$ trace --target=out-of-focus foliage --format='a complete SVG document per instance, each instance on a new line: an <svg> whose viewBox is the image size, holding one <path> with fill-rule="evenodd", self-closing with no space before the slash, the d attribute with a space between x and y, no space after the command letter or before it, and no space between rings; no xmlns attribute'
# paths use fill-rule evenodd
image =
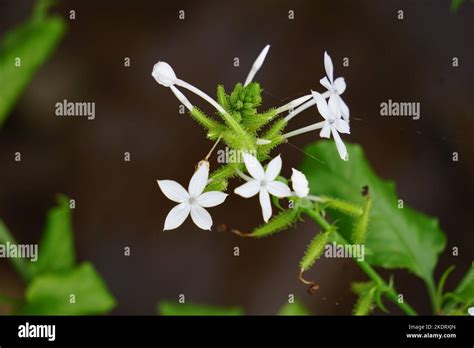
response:
<svg viewBox="0 0 474 348"><path fill-rule="evenodd" d="M54 15L48 15L48 10L53 2L52 0L41 0L37 2L30 18L21 24L6 33L0 42L0 127L2 126L11 110L14 106L22 93L43 63L51 56L64 34L66 27L65 22L61 17Z"/></svg>
<svg viewBox="0 0 474 348"><path fill-rule="evenodd" d="M25 281L26 285L25 298L15 302L16 314L33 315L74 315L103 314L112 310L115 306L116 302L113 296L109 291L104 281L91 264L87 262L76 265L72 226L72 216L68 198L61 195L58 199L58 205L48 212L45 230L40 242L37 261L33 262L27 259L15 258L9 259ZM5 225L0 220L0 243L8 243L17 244Z"/></svg>
<svg viewBox="0 0 474 348"><path fill-rule="evenodd" d="M176 301L162 301L158 303L157 312L159 315L170 316L237 316L245 314L242 308L234 306L230 307L226 307L214 306L191 303L180 303ZM279 310L278 315L291 315L295 316L304 315L311 315L307 308L305 308L303 304L297 300L292 303L287 303Z"/></svg>

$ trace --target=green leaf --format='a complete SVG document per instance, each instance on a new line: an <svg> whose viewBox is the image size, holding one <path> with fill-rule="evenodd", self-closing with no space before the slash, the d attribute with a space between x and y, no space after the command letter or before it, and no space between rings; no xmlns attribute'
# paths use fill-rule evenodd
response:
<svg viewBox="0 0 474 348"><path fill-rule="evenodd" d="M236 170L243 170L243 164L239 162L233 163L228 163L220 167L211 174L210 181L205 190L206 192L211 191L226 191L228 184L228 180L236 176Z"/></svg>
<svg viewBox="0 0 474 348"><path fill-rule="evenodd" d="M161 301L158 305L157 310L159 315L168 316L234 316L243 315L243 310L239 307L221 307L204 305L200 304L186 303L180 303L173 301Z"/></svg>
<svg viewBox="0 0 474 348"><path fill-rule="evenodd" d="M354 307L353 311L353 315L357 316L361 316L368 315L373 310L375 297L377 288L376 284L372 282L368 282L364 283L352 283L352 291L358 295L358 299Z"/></svg>
<svg viewBox="0 0 474 348"><path fill-rule="evenodd" d="M20 275L25 282L27 282L32 278L33 274L33 267L34 263L29 260L22 258L15 258L11 257L13 258L9 258L10 263L12 264L15 269ZM4 224L2 220L0 220L0 244L6 244L8 243L17 245L16 241L7 228Z"/></svg>
<svg viewBox="0 0 474 348"><path fill-rule="evenodd" d="M228 97L225 91L225 89L223 85L218 85L217 90L217 100L220 106L221 106L228 112L230 112L230 108L228 102Z"/></svg>
<svg viewBox="0 0 474 348"><path fill-rule="evenodd" d="M355 222L352 237L352 242L355 244L364 244L366 240L367 236L371 206L372 201L370 197L366 197L365 202L363 209L363 213L360 217L356 219L356 224Z"/></svg>
<svg viewBox="0 0 474 348"><path fill-rule="evenodd" d="M453 315L466 315L467 307L474 305L474 268L470 268L457 287L453 292L447 293L443 296L446 301L445 305L443 307L443 313Z"/></svg>
<svg viewBox="0 0 474 348"><path fill-rule="evenodd" d="M454 293L466 303L474 303L474 269L470 268L469 270L461 281L458 286L454 291Z"/></svg>
<svg viewBox="0 0 474 348"><path fill-rule="evenodd" d="M308 270L319 258L323 252L326 245L330 239L331 235L334 230L330 228L330 230L323 232L318 233L313 239L308 246L304 256L300 262L300 269L304 271Z"/></svg>
<svg viewBox="0 0 474 348"><path fill-rule="evenodd" d="M432 273L437 261L438 256L445 247L445 235L441 230L437 220L414 210L406 206L402 209L398 209L398 197L396 196L394 183L381 180L373 170L366 159L362 150L359 145L347 144L349 161L340 161L334 141L321 141L306 148L305 151L308 155L302 165L302 170L306 175L309 181L312 194L332 196L358 204L363 204L363 198L360 191L363 186L368 185L373 207L370 212L370 223L368 227L366 246L372 253L365 258L370 264L387 268L404 268L409 270L426 281L432 278ZM337 222L338 230L346 239L350 239L348 234L352 230L353 220L335 210L332 215ZM311 157L317 157L319 161L315 160Z"/></svg>
<svg viewBox="0 0 474 348"><path fill-rule="evenodd" d="M58 198L58 205L50 210L47 215L45 228L39 246L38 259L36 263L33 263L33 268L34 276L41 274L69 270L74 266L75 262L74 235L73 236L72 217L71 210L69 206L69 198L61 194Z"/></svg>
<svg viewBox="0 0 474 348"><path fill-rule="evenodd" d="M189 112L193 119L197 121L200 125L208 131L208 136L210 139L214 139L218 137L220 133L226 129L223 125L207 116L206 114L196 107L192 107L194 108Z"/></svg>
<svg viewBox="0 0 474 348"><path fill-rule="evenodd" d="M36 72L39 68L50 56L54 51L65 31L65 24L64 20L57 16L47 16L46 11L51 1L39 1L35 11L30 19L7 33L0 43L0 82L0 128L5 121L9 113ZM17 57L21 59L21 67L15 65Z"/></svg>
<svg viewBox="0 0 474 348"><path fill-rule="evenodd" d="M105 314L112 310L116 304L115 300L108 290L103 280L90 263L86 262L76 268L70 271L51 274L40 275L31 282L26 291L26 304L19 310L18 314L25 315L82 315ZM71 303L71 295L75 296L75 303Z"/></svg>
<svg viewBox="0 0 474 348"><path fill-rule="evenodd" d="M354 217L359 217L363 214L364 210L358 205L352 204L343 200L335 198L329 197L321 197L324 203L323 202L323 207L331 209L336 210L347 215L350 215Z"/></svg>
<svg viewBox="0 0 474 348"><path fill-rule="evenodd" d="M256 228L250 234L246 235L250 237L260 238L269 236L278 232L286 229L293 224L298 217L299 213L297 209L289 209L281 212L273 217L266 223Z"/></svg>
<svg viewBox="0 0 474 348"><path fill-rule="evenodd" d="M276 115L276 109L271 109L261 114L256 114L251 116L244 119L242 123L245 128L249 131L253 133L257 131L264 126L270 122Z"/></svg>
<svg viewBox="0 0 474 348"><path fill-rule="evenodd" d="M300 301L296 300L295 299L294 303L287 303L279 310L278 315L285 316L307 316L312 314L309 311Z"/></svg>
<svg viewBox="0 0 474 348"><path fill-rule="evenodd" d="M450 9L451 12L457 12L462 4L463 4L465 0L451 0Z"/></svg>

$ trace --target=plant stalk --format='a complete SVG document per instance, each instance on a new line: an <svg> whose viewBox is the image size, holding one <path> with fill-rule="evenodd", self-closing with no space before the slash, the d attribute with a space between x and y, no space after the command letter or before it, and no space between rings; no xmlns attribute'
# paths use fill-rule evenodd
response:
<svg viewBox="0 0 474 348"><path fill-rule="evenodd" d="M385 296L389 299L404 311L408 315L413 316L418 314L409 304L404 302L400 303L398 300L398 293L394 289L390 288L380 275L365 261L356 261L357 264L367 275L370 278L377 284L380 286L389 289L385 292ZM332 227L318 212L311 209L304 209L304 212L324 229L326 230ZM341 244L347 244L347 242L336 230L333 235L336 243Z"/></svg>

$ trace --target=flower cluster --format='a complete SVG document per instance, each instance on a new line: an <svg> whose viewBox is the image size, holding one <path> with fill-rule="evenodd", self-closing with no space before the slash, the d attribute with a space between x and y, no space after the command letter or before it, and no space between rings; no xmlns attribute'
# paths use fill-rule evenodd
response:
<svg viewBox="0 0 474 348"><path fill-rule="evenodd" d="M327 52L323 53L326 76L319 81L326 91L322 93L313 91L284 105L261 114L256 113L261 103L261 89L259 84L252 81L263 64L271 46L267 45L254 62L244 84L237 84L230 95L226 94L222 85L217 88L218 96L216 100L189 83L178 78L170 65L162 61L157 62L153 67L152 76L160 85L170 88L179 101L190 111L191 116L208 130L208 138L215 141L212 150L199 164L191 179L187 190L177 182L170 180L158 180L158 185L167 198L178 203L169 213L165 221L164 230L174 229L180 226L189 215L199 228L207 230L212 227L212 218L205 208L217 206L225 201L227 194L220 191L226 191L228 179L238 176L246 182L235 189L234 193L245 198L255 197L258 193L264 221L268 222L272 215L272 205L271 196L299 200L303 199L314 200L309 194L308 181L303 173L293 168L291 179L292 190L288 185L288 181L280 176L282 161L279 155L270 160L264 169L262 162L270 158L269 153L275 146L285 142L288 138L311 131L320 129L319 137L328 138L333 137L341 159L348 160L348 153L339 133L350 134L349 119L349 109L341 97L347 86L343 77L334 78L333 62ZM213 175L209 175L209 157L215 147L221 140L234 149L243 152L243 163L218 169ZM290 120L315 104L323 120L299 129L283 133ZM223 120L223 124L204 114L187 99L180 89L185 89L197 95L209 103ZM275 121L263 134L259 133L273 121ZM280 115L287 112L287 116L279 118Z"/></svg>

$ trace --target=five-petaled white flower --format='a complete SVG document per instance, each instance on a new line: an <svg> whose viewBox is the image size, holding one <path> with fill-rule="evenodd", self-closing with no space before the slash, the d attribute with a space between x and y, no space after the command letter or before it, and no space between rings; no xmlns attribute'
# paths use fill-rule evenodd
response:
<svg viewBox="0 0 474 348"><path fill-rule="evenodd" d="M291 175L292 186L295 193L298 197L302 198L306 197L309 193L309 186L308 181L304 173L293 168L292 169L292 177Z"/></svg>
<svg viewBox="0 0 474 348"><path fill-rule="evenodd" d="M327 103L325 98L317 92L312 91L313 96L315 99L318 110L321 115L325 120L319 135L324 138L330 138L331 132L335 141L337 149L342 160L348 160L348 154L345 146L339 135L341 133L350 134L350 128L348 123L341 116L341 111L337 104L338 103L336 99L329 99L329 103Z"/></svg>
<svg viewBox="0 0 474 348"><path fill-rule="evenodd" d="M344 120L349 121L349 108L340 96L344 92L346 88L346 84L344 78L339 77L334 80L333 73L333 63L330 57L325 50L324 57L324 64L327 77L326 76L319 81L330 93L330 99L333 99L337 101L336 105L339 107L341 113Z"/></svg>
<svg viewBox="0 0 474 348"><path fill-rule="evenodd" d="M246 178L247 182L235 189L235 193L245 198L253 197L258 193L264 221L267 222L272 214L272 207L270 199L270 194L279 198L291 196L291 191L287 185L279 181L275 180L281 171L282 163L280 156L277 156L268 163L266 171L262 166L258 160L252 155L245 153L243 157L246 168L251 177Z"/></svg>
<svg viewBox="0 0 474 348"><path fill-rule="evenodd" d="M213 207L223 203L227 196L225 193L216 191L203 192L208 182L209 171L209 167L208 163L204 162L199 167L193 175L189 183L188 190L175 181L169 180L157 180L160 188L166 197L175 202L179 203L167 215L164 225L164 230L170 230L179 227L186 219L191 214L192 221L200 228L206 230L210 230L213 222L210 215L205 208Z"/></svg>

